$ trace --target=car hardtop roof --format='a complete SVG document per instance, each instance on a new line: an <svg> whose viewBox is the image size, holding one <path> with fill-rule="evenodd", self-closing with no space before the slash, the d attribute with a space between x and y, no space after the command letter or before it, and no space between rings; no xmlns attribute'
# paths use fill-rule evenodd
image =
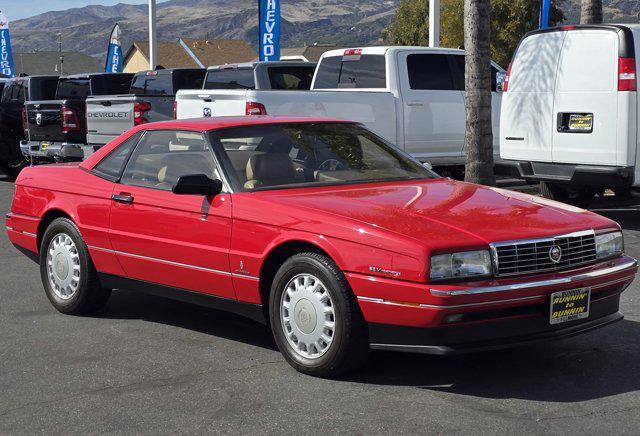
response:
<svg viewBox="0 0 640 436"><path fill-rule="evenodd" d="M362 50L361 55L383 55L389 52L405 51L407 50L418 51L428 53L455 53L464 54L464 50L453 48L434 47L414 46L372 46L370 47L356 47L336 49L327 51L322 55L322 58L340 56L344 56L345 52L351 50Z"/></svg>
<svg viewBox="0 0 640 436"><path fill-rule="evenodd" d="M258 65L275 66L314 66L318 64L316 62L302 61L288 61L256 61L252 62L232 63L212 66L208 67L208 70L218 70L233 69L250 68L254 68Z"/></svg>
<svg viewBox="0 0 640 436"><path fill-rule="evenodd" d="M128 131L126 138L130 137L141 131L166 130L180 130L202 132L227 128L255 126L290 123L304 123L308 124L319 123L341 123L356 124L352 121L331 118L313 117L267 116L245 116L211 117L194 119L174 120L143 124ZM80 164L80 167L91 171L102 159L122 143L113 141L103 147Z"/></svg>

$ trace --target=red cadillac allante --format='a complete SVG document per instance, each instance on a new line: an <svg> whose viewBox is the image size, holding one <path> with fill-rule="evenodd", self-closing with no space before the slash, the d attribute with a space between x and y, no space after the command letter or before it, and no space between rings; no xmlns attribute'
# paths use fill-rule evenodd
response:
<svg viewBox="0 0 640 436"><path fill-rule="evenodd" d="M283 356L297 371L327 377L363 364L370 348L442 354L498 348L584 333L620 320L619 296L633 280L638 268L635 260L623 254L623 238L618 224L593 213L528 195L443 179L358 124L324 119L255 117L188 120L144 125L122 135L81 164L64 164L25 168L17 179L11 213L6 216L7 234L16 247L39 263L45 292L56 309L66 314L87 314L104 307L113 289L137 290L228 310L269 324Z"/></svg>

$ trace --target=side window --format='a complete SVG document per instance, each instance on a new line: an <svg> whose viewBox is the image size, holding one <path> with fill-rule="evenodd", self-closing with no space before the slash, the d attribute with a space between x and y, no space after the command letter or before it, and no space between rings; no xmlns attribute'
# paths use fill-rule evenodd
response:
<svg viewBox="0 0 640 436"><path fill-rule="evenodd" d="M407 57L407 65L410 88L414 90L454 90L454 77L452 73L448 55L442 54L412 54Z"/></svg>
<svg viewBox="0 0 640 436"><path fill-rule="evenodd" d="M12 95L13 89L15 85L10 82L5 85L5 86L2 93L2 97L1 101L4 103L8 103L12 99Z"/></svg>
<svg viewBox="0 0 640 436"><path fill-rule="evenodd" d="M127 159L131 152L131 151L139 141L141 135L139 132L121 144L101 161L93 170L98 176L114 181L116 181L120 176Z"/></svg>
<svg viewBox="0 0 640 436"><path fill-rule="evenodd" d="M253 68L247 69L246 69L211 70L207 73L205 85L204 84L205 89L255 89L255 85L254 72Z"/></svg>
<svg viewBox="0 0 640 436"><path fill-rule="evenodd" d="M181 176L200 174L204 174L211 178L219 178L212 152L201 134L196 132L170 131L148 131L143 136L128 162L121 179L121 183L130 185L170 191Z"/></svg>
<svg viewBox="0 0 640 436"><path fill-rule="evenodd" d="M450 55L453 65L453 69L454 85L455 89L463 91L465 90L465 55ZM493 92L497 91L497 86L496 79L498 70L492 63L491 68L491 88Z"/></svg>

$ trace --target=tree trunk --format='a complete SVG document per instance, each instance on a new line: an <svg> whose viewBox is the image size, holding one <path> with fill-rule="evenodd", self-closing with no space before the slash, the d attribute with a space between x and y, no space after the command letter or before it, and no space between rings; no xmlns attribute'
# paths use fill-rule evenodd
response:
<svg viewBox="0 0 640 436"><path fill-rule="evenodd" d="M493 140L491 115L491 68L490 31L490 0L464 0L464 44L466 53L465 57L466 125L465 145L466 161L465 180L470 182L488 185L495 185L493 150Z"/></svg>
<svg viewBox="0 0 640 436"><path fill-rule="evenodd" d="M580 24L599 24L603 22L602 0L582 0L581 5L581 13Z"/></svg>

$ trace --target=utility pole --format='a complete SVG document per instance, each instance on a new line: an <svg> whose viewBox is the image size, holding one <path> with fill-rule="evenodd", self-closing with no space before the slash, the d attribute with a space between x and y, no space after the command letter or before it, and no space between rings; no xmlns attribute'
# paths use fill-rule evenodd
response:
<svg viewBox="0 0 640 436"><path fill-rule="evenodd" d="M157 47L156 24L156 0L149 0L149 54L150 70L155 70L157 63Z"/></svg>
<svg viewBox="0 0 640 436"><path fill-rule="evenodd" d="M58 41L59 62L59 72L61 76L64 75L63 66L64 61L64 57L62 53L62 33L57 33Z"/></svg>
<svg viewBox="0 0 640 436"><path fill-rule="evenodd" d="M438 47L440 44L440 0L429 0L429 47Z"/></svg>

